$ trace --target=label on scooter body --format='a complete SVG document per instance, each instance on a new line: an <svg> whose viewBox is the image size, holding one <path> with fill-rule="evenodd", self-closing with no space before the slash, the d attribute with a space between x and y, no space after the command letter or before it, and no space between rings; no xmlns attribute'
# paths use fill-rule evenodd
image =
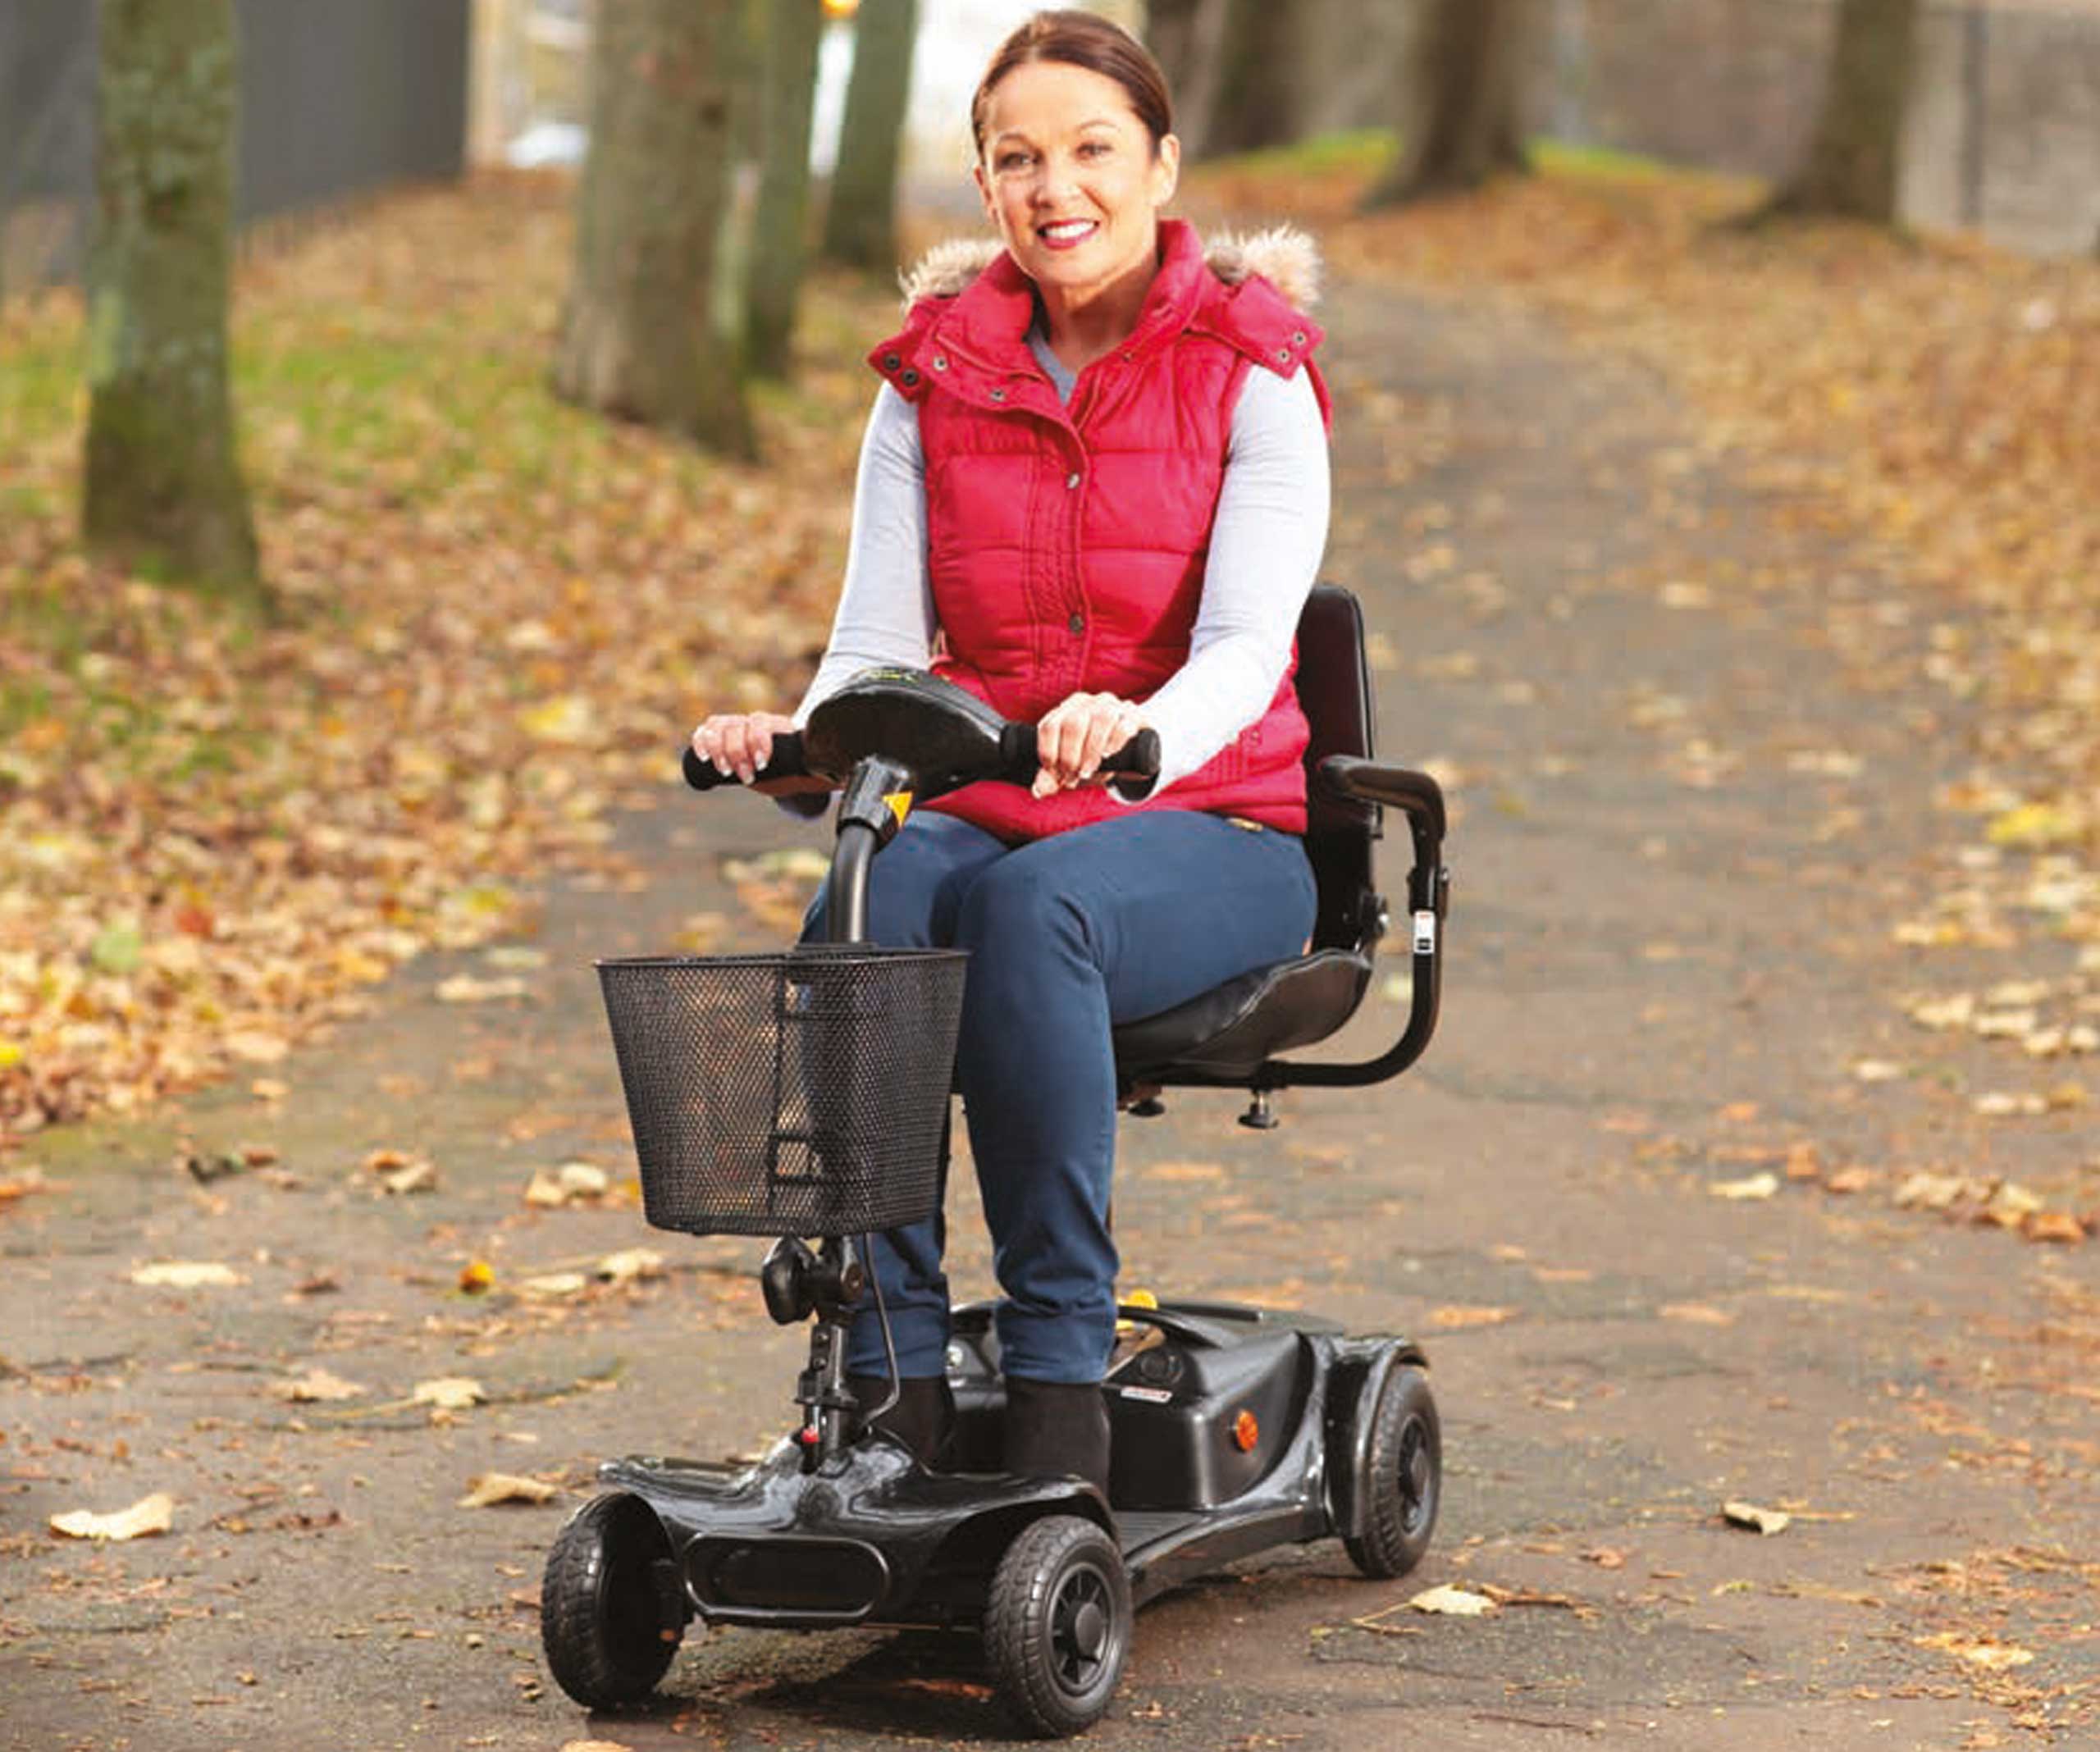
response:
<svg viewBox="0 0 2100 1752"><path fill-rule="evenodd" d="M1434 953L1436 947L1437 917L1434 911L1426 910L1415 911L1413 915L1413 951L1418 955Z"/></svg>

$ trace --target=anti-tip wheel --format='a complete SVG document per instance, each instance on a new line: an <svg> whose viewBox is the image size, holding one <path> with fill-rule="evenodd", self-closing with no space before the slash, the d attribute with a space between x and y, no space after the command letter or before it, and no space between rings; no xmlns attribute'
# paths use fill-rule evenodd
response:
<svg viewBox="0 0 2100 1752"><path fill-rule="evenodd" d="M1127 1575L1116 1543L1093 1522L1076 1516L1053 1515L1031 1522L1009 1546L994 1573L985 1610L983 1639L998 1693L1025 1731L1039 1737L1062 1737L1083 1732L1102 1717L1113 1696L1130 1646L1134 1613Z"/></svg>
<svg viewBox="0 0 2100 1752"><path fill-rule="evenodd" d="M655 1566L672 1561L671 1545L655 1512L639 1496L616 1491L587 1503L562 1529L547 1557L541 1591L541 1639L548 1667L562 1690L577 1702L596 1710L638 1703L651 1693L668 1668L682 1638L683 1622L671 1622Z"/></svg>
<svg viewBox="0 0 2100 1752"><path fill-rule="evenodd" d="M1419 1366L1403 1364L1393 1368L1381 1389L1375 1409L1367 1466L1364 1531L1344 1539L1348 1555L1360 1572L1374 1579L1394 1578L1413 1570L1426 1553L1431 1540L1440 1496L1440 1432L1438 1416L1427 1376Z"/></svg>

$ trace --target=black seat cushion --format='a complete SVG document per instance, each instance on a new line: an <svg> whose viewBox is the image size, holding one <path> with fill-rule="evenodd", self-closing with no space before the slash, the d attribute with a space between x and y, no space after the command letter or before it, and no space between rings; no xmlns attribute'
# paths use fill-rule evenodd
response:
<svg viewBox="0 0 2100 1752"><path fill-rule="evenodd" d="M1323 1038L1344 1025L1360 1003L1372 976L1371 958L1353 951L1323 950L1300 958L1252 970L1171 1010L1114 1028L1113 1040L1119 1074L1126 1082L1168 1079L1184 1071L1203 1078L1249 1076L1270 1057Z"/></svg>

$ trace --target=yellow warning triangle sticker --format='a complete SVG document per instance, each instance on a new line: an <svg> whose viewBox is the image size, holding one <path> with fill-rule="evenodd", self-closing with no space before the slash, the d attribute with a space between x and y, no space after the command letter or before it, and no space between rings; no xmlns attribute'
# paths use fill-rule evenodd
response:
<svg viewBox="0 0 2100 1752"><path fill-rule="evenodd" d="M906 791L884 795L883 801L894 814L900 827L903 824L912 806L913 793Z"/></svg>

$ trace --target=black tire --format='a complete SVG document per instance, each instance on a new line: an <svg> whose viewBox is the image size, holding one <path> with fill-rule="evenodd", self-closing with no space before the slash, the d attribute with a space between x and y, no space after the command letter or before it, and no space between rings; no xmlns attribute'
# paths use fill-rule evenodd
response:
<svg viewBox="0 0 2100 1752"><path fill-rule="evenodd" d="M1420 1562L1431 1544L1440 1497L1440 1430L1438 1416L1426 1373L1420 1367L1405 1364L1395 1366L1382 1385L1376 1404L1364 1482L1366 1517L1363 1535L1344 1538L1348 1554L1360 1572L1381 1580L1405 1575Z"/></svg>
<svg viewBox="0 0 2100 1752"><path fill-rule="evenodd" d="M1061 1737L1081 1733L1101 1718L1112 1698L1129 1649L1134 1613L1127 1575L1116 1542L1095 1523L1075 1515L1052 1515L1030 1523L1009 1546L993 1576L984 1622L984 1643L998 1693L1025 1731L1036 1737Z"/></svg>
<svg viewBox="0 0 2100 1752"><path fill-rule="evenodd" d="M549 1669L565 1694L588 1709L608 1709L636 1703L649 1696L666 1672L682 1638L683 1623L670 1624L655 1566L673 1561L670 1543L655 1512L638 1496L615 1491L586 1503L562 1529L547 1557L541 1590L541 1640Z"/></svg>

